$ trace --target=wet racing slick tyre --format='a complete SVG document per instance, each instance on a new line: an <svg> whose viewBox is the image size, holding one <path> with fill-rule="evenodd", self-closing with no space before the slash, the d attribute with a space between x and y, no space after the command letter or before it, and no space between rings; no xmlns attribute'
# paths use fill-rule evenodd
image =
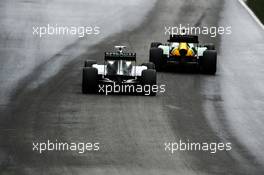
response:
<svg viewBox="0 0 264 175"><path fill-rule="evenodd" d="M217 67L217 52L214 50L206 50L205 52L204 50L203 56L201 58L201 67L202 73L207 74L215 75L214 74L216 73Z"/></svg>
<svg viewBox="0 0 264 175"><path fill-rule="evenodd" d="M156 94L156 92L155 91L151 91L153 90L153 86L157 84L157 80L156 71L152 69L146 69L148 70L143 70L142 72L141 83L143 87L143 90L146 85L151 87L149 87L150 91L149 96L155 96ZM143 94L146 95L146 93L144 90Z"/></svg>
<svg viewBox="0 0 264 175"><path fill-rule="evenodd" d="M150 49L149 58L149 62L151 62L155 64L155 67L157 71L160 71L162 68L164 64L163 51L161 48L152 48Z"/></svg>
<svg viewBox="0 0 264 175"><path fill-rule="evenodd" d="M162 45L162 43L158 42L152 42L150 46L150 48L158 48L159 45Z"/></svg>
<svg viewBox="0 0 264 175"><path fill-rule="evenodd" d="M92 93L96 93L96 92L98 88L98 70L96 68L90 67L85 67L84 69L83 67L82 82L82 93L85 94Z"/></svg>
<svg viewBox="0 0 264 175"><path fill-rule="evenodd" d="M147 63L143 63L142 66L146 66L148 70L149 69L155 69L155 64L151 62Z"/></svg>
<svg viewBox="0 0 264 175"><path fill-rule="evenodd" d="M84 65L84 67L92 67L93 64L97 64L98 63L94 60L85 60Z"/></svg>

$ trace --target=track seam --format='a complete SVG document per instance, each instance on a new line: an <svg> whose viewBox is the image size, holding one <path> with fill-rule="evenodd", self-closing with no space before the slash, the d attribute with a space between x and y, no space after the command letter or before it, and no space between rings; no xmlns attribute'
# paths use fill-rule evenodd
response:
<svg viewBox="0 0 264 175"><path fill-rule="evenodd" d="M238 1L245 9L256 22L262 29L263 30L264 30L264 26L257 16L255 14L247 5L244 1L245 0L238 0Z"/></svg>

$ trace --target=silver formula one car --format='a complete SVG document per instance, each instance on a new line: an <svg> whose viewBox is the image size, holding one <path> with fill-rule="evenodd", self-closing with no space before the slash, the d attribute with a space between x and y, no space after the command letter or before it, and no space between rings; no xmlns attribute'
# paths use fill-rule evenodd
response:
<svg viewBox="0 0 264 175"><path fill-rule="evenodd" d="M217 69L217 53L213 44L200 45L198 40L198 36L190 35L171 35L169 40L167 44L163 44L158 42L151 43L149 58L149 61L154 63L157 70L163 70L166 66L167 63L171 63L179 65L179 66L184 65L188 65L192 64L197 68L203 73L208 74L215 74Z"/></svg>
<svg viewBox="0 0 264 175"><path fill-rule="evenodd" d="M98 93L99 89L99 85L105 84L110 85L143 85L141 86L149 85L151 86L156 85L156 74L155 65L152 63L144 63L140 66L136 66L136 53L127 53L123 51L126 46L114 46L118 50L115 52L105 52L104 62L105 63L101 65L96 63L96 61L90 60L86 60L84 64L82 76L82 91L84 94L91 93ZM156 95L156 93L151 93L151 95Z"/></svg>

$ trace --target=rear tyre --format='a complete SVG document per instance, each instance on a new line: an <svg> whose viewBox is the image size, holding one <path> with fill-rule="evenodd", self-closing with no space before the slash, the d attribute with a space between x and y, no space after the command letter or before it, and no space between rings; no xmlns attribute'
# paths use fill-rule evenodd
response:
<svg viewBox="0 0 264 175"><path fill-rule="evenodd" d="M98 63L94 60L85 60L84 65L84 67L92 67L92 65Z"/></svg>
<svg viewBox="0 0 264 175"><path fill-rule="evenodd" d="M90 67L85 67L84 69L83 67L82 84L82 93L85 94L92 93L96 93L96 92L98 88L98 70L96 68Z"/></svg>
<svg viewBox="0 0 264 175"><path fill-rule="evenodd" d="M142 66L146 66L148 70L149 69L155 69L155 64L151 62L147 63L143 63Z"/></svg>
<svg viewBox="0 0 264 175"><path fill-rule="evenodd" d="M152 87L157 84L157 80L156 71L152 69L146 69L148 70L143 70L142 72L141 83L143 87L143 90L146 85L150 86L149 88L150 92L149 94L150 96L154 96L156 95L156 91L154 90L153 92L153 89L157 89ZM144 95L149 92L146 92L144 91L143 93Z"/></svg>
<svg viewBox="0 0 264 175"><path fill-rule="evenodd" d="M158 48L159 45L162 45L162 43L158 42L152 42L150 46L150 48Z"/></svg>
<svg viewBox="0 0 264 175"><path fill-rule="evenodd" d="M150 49L149 58L149 62L153 62L155 65L156 70L159 71L161 70L164 64L163 55L163 50L160 48L152 48Z"/></svg>
<svg viewBox="0 0 264 175"><path fill-rule="evenodd" d="M214 50L206 50L205 52L204 50L203 57L201 59L201 69L204 74L209 74L214 75L216 73L217 67L217 52Z"/></svg>

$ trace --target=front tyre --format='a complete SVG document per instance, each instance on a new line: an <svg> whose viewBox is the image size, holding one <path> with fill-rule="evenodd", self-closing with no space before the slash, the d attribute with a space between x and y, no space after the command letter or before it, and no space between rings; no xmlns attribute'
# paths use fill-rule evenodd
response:
<svg viewBox="0 0 264 175"><path fill-rule="evenodd" d="M209 74L214 75L216 73L217 69L217 52L214 50L206 50L206 52L205 50L201 59L201 69L204 74Z"/></svg>
<svg viewBox="0 0 264 175"><path fill-rule="evenodd" d="M146 92L145 87L148 86L149 86L149 89L148 90L150 91L148 95L153 96L157 95L156 94L156 91L153 91L153 86L157 84L157 80L156 71L152 69L142 70L141 84L143 87L144 91L144 95L147 95L145 94L149 92Z"/></svg>
<svg viewBox="0 0 264 175"><path fill-rule="evenodd" d="M98 88L98 70L96 68L90 67L85 67L87 68L83 68L82 79L82 93L85 94L92 93L96 93L96 92Z"/></svg>

